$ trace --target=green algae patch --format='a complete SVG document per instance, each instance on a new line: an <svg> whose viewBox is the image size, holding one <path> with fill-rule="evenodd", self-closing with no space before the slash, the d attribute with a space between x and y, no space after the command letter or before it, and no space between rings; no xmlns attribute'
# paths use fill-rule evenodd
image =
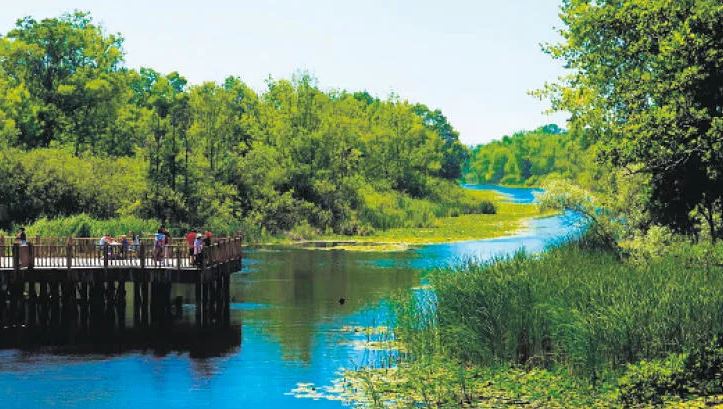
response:
<svg viewBox="0 0 723 409"><path fill-rule="evenodd" d="M371 242L367 243L363 242L347 242L341 243L330 241L325 241L321 242L294 243L295 246L302 246L307 249L310 249L326 251L334 250L364 252L392 252L405 251L410 249L410 245L406 243L375 243Z"/></svg>
<svg viewBox="0 0 723 409"><path fill-rule="evenodd" d="M529 220L533 218L548 217L558 213L554 211L542 211L537 204L522 204L499 202L497 206L497 214L464 214L454 217L443 217L436 220L433 226L427 227L393 228L362 236L325 236L324 240L353 242L353 244L338 246L333 248L353 251L403 251L414 245L418 245L486 239L508 236L526 228ZM361 244L364 243L374 243L368 247Z"/></svg>
<svg viewBox="0 0 723 409"><path fill-rule="evenodd" d="M352 235L330 234L306 234L304 240L292 235L285 237L278 236L271 239L267 244L280 244L317 250L334 250L364 252L388 252L405 251L419 245L488 239L512 235L525 229L531 219L551 216L560 213L553 210L542 210L537 203L511 203L505 195L489 190L465 190L466 199L478 203L493 203L496 210L495 214L473 213L452 214L448 216L437 217L427 225L411 227L398 227L386 229L378 229L368 234Z"/></svg>

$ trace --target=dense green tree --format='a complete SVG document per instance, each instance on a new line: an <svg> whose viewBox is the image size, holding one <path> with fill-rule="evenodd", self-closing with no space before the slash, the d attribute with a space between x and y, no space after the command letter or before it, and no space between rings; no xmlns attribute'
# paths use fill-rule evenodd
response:
<svg viewBox="0 0 723 409"><path fill-rule="evenodd" d="M176 71L165 75L150 68L123 69L122 37L105 33L87 14L78 12L40 21L25 17L0 42L0 148L9 160L2 166L8 177L0 195L6 208L0 210L0 224L23 223L42 217L65 216L77 211L94 217L135 216L158 219L174 224L244 226L276 233L300 227L347 233L430 222L429 213L447 213L460 188L454 185L467 151L443 113L393 97L381 100L366 92L322 91L315 78L304 71L287 80L268 79L266 91L258 94L234 75L220 83L206 82L192 86ZM425 209L422 216L397 208L414 205ZM117 181L136 184L119 192Z"/></svg>
<svg viewBox="0 0 723 409"><path fill-rule="evenodd" d="M459 134L452 126L440 110L431 110L426 106L422 104L415 104L413 108L415 113L421 117L425 126L436 132L444 140L443 157L440 171L439 173L441 177L449 179L459 179L462 175L462 167L468 156L468 150L459 140Z"/></svg>
<svg viewBox="0 0 723 409"><path fill-rule="evenodd" d="M547 89L555 107L572 112L571 127L584 129L600 143L604 159L631 172L641 172L651 176L651 193L648 207L653 221L668 225L682 232L695 232L697 215L701 215L714 238L723 234L723 85L723 4L718 0L609 0L603 1L567 0L563 3L561 16L565 26L562 30L563 42L546 47L552 56L565 62L573 73Z"/></svg>
<svg viewBox="0 0 723 409"><path fill-rule="evenodd" d="M539 185L543 180L553 177L569 179L587 187L593 188L601 170L594 162L596 151L580 136L580 132L569 133L561 129L556 125L549 124L532 131L515 133L511 136L505 136L500 140L477 146L472 151L465 167L465 180L469 183L497 183L517 185Z"/></svg>
<svg viewBox="0 0 723 409"><path fill-rule="evenodd" d="M17 125L16 145L30 147L49 146L53 140L72 141L76 155L86 148L95 149L97 141L107 134L116 117L116 112L127 94L120 66L122 59L122 37L115 35L106 35L100 27L93 24L89 14L76 12L62 17L38 21L29 17L18 20L16 27L0 40L0 74L9 77L12 85L18 87L24 102L29 101L33 109L24 111Z"/></svg>

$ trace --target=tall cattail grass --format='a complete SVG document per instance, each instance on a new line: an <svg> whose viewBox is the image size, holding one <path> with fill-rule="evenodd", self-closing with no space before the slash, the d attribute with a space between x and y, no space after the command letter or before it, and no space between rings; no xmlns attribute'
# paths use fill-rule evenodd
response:
<svg viewBox="0 0 723 409"><path fill-rule="evenodd" d="M361 200L361 205L358 211L359 219L376 229L386 229L403 227L418 228L433 226L437 218L455 216L462 214L495 214L497 209L492 201L479 199L474 192L465 191L454 185L442 183L431 187L430 199L415 198L397 191L391 190L380 191L369 188L364 189L360 192Z"/></svg>
<svg viewBox="0 0 723 409"><path fill-rule="evenodd" d="M146 234L150 234L156 231L160 225L159 221L142 219L133 216L129 216L107 219L97 219L85 214L50 219L46 218L40 218L32 224L27 227L28 236L59 237L98 237L107 233L113 235L119 235L131 232L142 235Z"/></svg>
<svg viewBox="0 0 723 409"><path fill-rule="evenodd" d="M397 331L406 342L418 345L410 350L419 355L443 352L468 363L479 365L512 364L546 367L563 367L575 374L595 378L604 371L621 369L625 364L643 359L660 358L701 345L723 330L723 266L710 261L710 253L698 252L693 244L682 244L673 253L641 265L624 262L613 252L588 245L584 240L563 245L540 255L520 253L508 258L437 271L430 278L436 296L424 298L412 296L399 303Z"/></svg>
<svg viewBox="0 0 723 409"><path fill-rule="evenodd" d="M144 219L133 216L124 216L107 219L98 219L85 214L79 214L71 216L52 218L41 218L26 227L27 234L32 237L36 236L49 237L99 237L107 233L115 236L131 232L141 235L149 235L156 232L162 222L154 219ZM257 225L256 226L237 220L221 220L211 219L207 224L200 226L173 224L167 226L173 235L179 236L185 233L189 228L196 228L204 230L211 230L214 234L222 236L232 235L242 232L247 239L253 241L261 241L271 236ZM3 232L4 235L9 236L21 226L17 226L8 232Z"/></svg>

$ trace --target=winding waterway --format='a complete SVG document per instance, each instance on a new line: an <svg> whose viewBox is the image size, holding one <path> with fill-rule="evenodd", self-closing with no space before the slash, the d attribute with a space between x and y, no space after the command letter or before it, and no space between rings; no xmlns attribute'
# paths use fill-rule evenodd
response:
<svg viewBox="0 0 723 409"><path fill-rule="evenodd" d="M325 399L298 398L291 392L300 383L329 386L341 369L363 364L370 359L369 352L356 348L354 343L365 336L346 330L351 327L386 324L385 299L396 292L419 286L425 270L474 258L483 259L512 253L524 247L526 251L535 252L571 233L569 215L530 220L526 229L512 236L494 239L423 246L406 251L385 253L270 247L249 250L244 260L244 270L232 276L231 331L226 334L194 334L193 342L178 342L172 337L184 337L184 332L148 332L135 337L93 339L91 348L38 347L0 350L0 408L72 407L115 408L172 407L176 408L341 407L343 402ZM491 186L466 186L470 188L498 190L517 203L533 201L532 189L514 189ZM186 304L182 315L193 317L193 304Z"/></svg>

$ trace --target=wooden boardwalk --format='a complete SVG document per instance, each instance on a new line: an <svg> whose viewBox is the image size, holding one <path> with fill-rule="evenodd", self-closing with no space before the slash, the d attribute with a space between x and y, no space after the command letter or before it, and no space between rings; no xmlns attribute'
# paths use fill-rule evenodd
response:
<svg viewBox="0 0 723 409"><path fill-rule="evenodd" d="M50 326L73 322L83 324L94 319L106 319L111 316L120 323L125 320L126 291L133 291L134 324L163 323L171 318L171 305L184 301L171 299L171 285L176 284L191 284L195 286L196 322L202 327L227 325L229 321L229 286L230 274L240 270L242 259L241 238L216 239L212 245L204 247L200 257L192 258L184 240L176 240L159 251L153 251L153 240L145 239L135 246L97 245L99 239L81 238L58 239L54 238L36 238L27 245L0 245L0 330L22 326Z"/></svg>

